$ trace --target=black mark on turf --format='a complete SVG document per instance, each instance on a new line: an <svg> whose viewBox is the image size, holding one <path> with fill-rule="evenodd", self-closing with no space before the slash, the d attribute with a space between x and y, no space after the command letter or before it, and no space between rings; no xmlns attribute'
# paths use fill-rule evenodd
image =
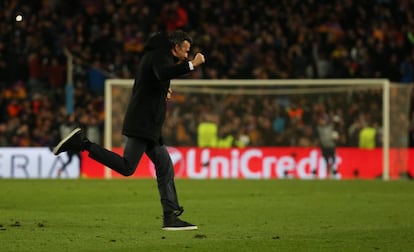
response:
<svg viewBox="0 0 414 252"><path fill-rule="evenodd" d="M203 239L207 238L207 236L202 234L197 234L193 237L199 239Z"/></svg>
<svg viewBox="0 0 414 252"><path fill-rule="evenodd" d="M12 227L20 227L21 225L19 221L14 221L16 222L10 225Z"/></svg>

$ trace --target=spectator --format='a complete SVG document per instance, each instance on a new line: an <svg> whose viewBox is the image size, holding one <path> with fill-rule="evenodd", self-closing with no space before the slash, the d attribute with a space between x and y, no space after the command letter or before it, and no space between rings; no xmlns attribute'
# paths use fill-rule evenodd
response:
<svg viewBox="0 0 414 252"><path fill-rule="evenodd" d="M338 132L334 129L333 125L329 122L326 117L321 117L316 128L317 137L321 152L322 155L325 161L326 166L328 174L335 176L337 172L336 161L336 141L338 140L339 136ZM317 171L313 171L315 175Z"/></svg>
<svg viewBox="0 0 414 252"><path fill-rule="evenodd" d="M377 147L378 146L377 141L377 136L378 132L377 131L376 124L369 119L366 125L362 127L362 128L359 134L359 148L366 149L373 149Z"/></svg>
<svg viewBox="0 0 414 252"><path fill-rule="evenodd" d="M105 79L105 76L102 70L100 61L96 59L93 63L93 65L89 68L88 73L88 86L92 92L93 93L97 95L103 95Z"/></svg>
<svg viewBox="0 0 414 252"><path fill-rule="evenodd" d="M401 82L404 83L412 83L414 80L414 67L413 62L411 58L412 57L408 55L404 58L406 59L400 64L401 74Z"/></svg>
<svg viewBox="0 0 414 252"><path fill-rule="evenodd" d="M0 145L1 147L5 147L9 145L10 142L7 136L7 124L5 123L0 123Z"/></svg>
<svg viewBox="0 0 414 252"><path fill-rule="evenodd" d="M164 5L162 10L161 13L161 17L163 21L167 31L172 31L185 28L188 24L188 15L186 10L182 7L180 5L179 1L173 1L172 3L168 3Z"/></svg>
<svg viewBox="0 0 414 252"><path fill-rule="evenodd" d="M216 116L215 116L211 114L204 114L201 122L199 124L197 130L198 135L197 136L197 142L199 147L217 147L218 137L218 127L217 123L218 123Z"/></svg>

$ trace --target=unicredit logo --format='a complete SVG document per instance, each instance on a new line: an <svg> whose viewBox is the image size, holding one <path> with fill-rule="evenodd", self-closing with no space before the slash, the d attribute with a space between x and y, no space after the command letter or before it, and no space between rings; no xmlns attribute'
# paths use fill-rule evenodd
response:
<svg viewBox="0 0 414 252"><path fill-rule="evenodd" d="M303 179L311 179L316 177L312 174L313 169L317 171L316 178L326 178L327 172L325 161L317 150L312 150L301 156L294 153L287 155L277 155L267 152L265 148L235 149L195 148L168 148L175 170L176 177L185 177L195 179L236 178L259 179L284 178L291 178L295 177ZM335 166L341 165L341 157L337 156Z"/></svg>

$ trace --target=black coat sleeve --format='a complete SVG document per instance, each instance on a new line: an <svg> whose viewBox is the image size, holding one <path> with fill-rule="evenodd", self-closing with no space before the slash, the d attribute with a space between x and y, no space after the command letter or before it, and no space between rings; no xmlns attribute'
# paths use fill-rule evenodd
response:
<svg viewBox="0 0 414 252"><path fill-rule="evenodd" d="M170 80L178 77L190 72L189 62L185 62L177 64L174 61L174 59L170 52L166 51L161 51L161 50L153 54L153 70L158 80L163 81Z"/></svg>

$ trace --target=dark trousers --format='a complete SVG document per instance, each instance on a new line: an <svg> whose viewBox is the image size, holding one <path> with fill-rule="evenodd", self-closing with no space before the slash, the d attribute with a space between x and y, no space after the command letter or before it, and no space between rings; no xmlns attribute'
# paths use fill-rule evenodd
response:
<svg viewBox="0 0 414 252"><path fill-rule="evenodd" d="M335 162L336 158L336 154L335 147L321 147L321 151L322 155L324 158L326 162L327 169L335 171L336 169L336 167L334 167Z"/></svg>
<svg viewBox="0 0 414 252"><path fill-rule="evenodd" d="M143 154L146 153L155 166L158 188L160 195L162 208L164 212L171 212L180 210L174 180L174 168L169 154L165 145L161 145L150 142L144 139L138 138L128 137L125 146L123 156L121 156L104 148L99 145L92 143L89 148L89 157L95 160L117 172L125 176L129 176L133 174Z"/></svg>

